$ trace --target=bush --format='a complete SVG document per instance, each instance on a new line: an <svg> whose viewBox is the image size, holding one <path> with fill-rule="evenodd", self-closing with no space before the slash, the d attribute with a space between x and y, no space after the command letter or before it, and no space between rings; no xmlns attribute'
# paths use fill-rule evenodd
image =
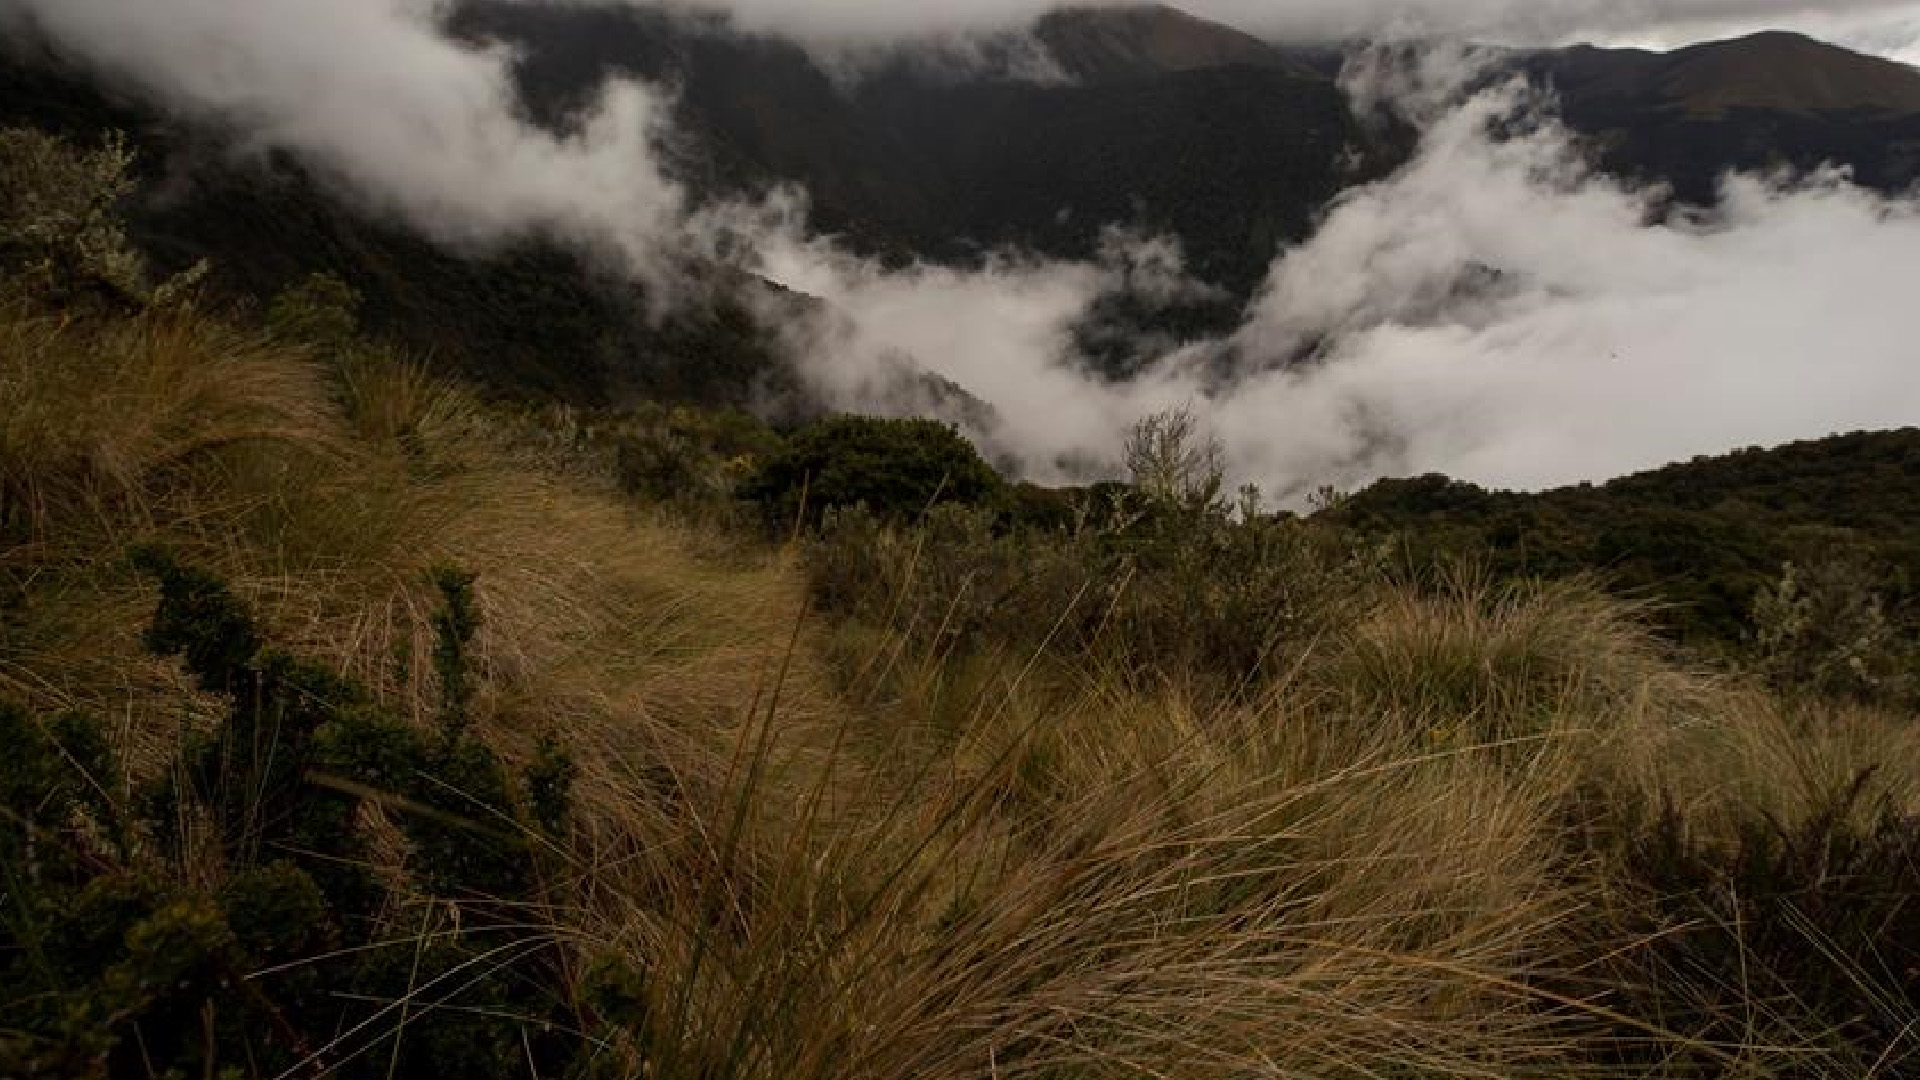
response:
<svg viewBox="0 0 1920 1080"><path fill-rule="evenodd" d="M122 135L109 135L96 150L83 152L56 137L30 129L0 129L0 270L25 277L32 285L61 299L94 292L116 299L137 301L148 294L144 261L129 243L117 210L135 186L129 172L134 157Z"/></svg>
<svg viewBox="0 0 1920 1080"><path fill-rule="evenodd" d="M615 442L615 473L623 493L651 502L668 502L678 500L697 500L725 492L724 474L717 459L688 438L664 427L644 427L622 433Z"/></svg>
<svg viewBox="0 0 1920 1080"><path fill-rule="evenodd" d="M1835 558L1804 568L1788 563L1778 581L1760 593L1753 604L1754 648L1759 668L1779 691L1791 695L1811 694L1896 705L1914 702L1920 691L1920 646L1890 617L1871 570L1857 559Z"/></svg>
<svg viewBox="0 0 1920 1080"><path fill-rule="evenodd" d="M1002 480L964 437L951 427L932 420L896 420L867 417L838 417L815 422L795 433L782 451L766 463L742 491L742 496L760 504L773 522L792 522L804 509L809 523L818 523L827 509L864 506L884 521L908 521L943 503L979 504L992 502L1002 491Z"/></svg>
<svg viewBox="0 0 1920 1080"><path fill-rule="evenodd" d="M1067 527L1003 525L993 509L943 505L913 523L890 523L862 508L827 512L809 551L814 597L824 611L904 633L917 647L941 652L1006 646L1022 652L1040 649L1076 662L1090 661L1139 676L1197 675L1237 686L1288 667L1296 648L1325 632L1334 611L1360 597L1376 575L1370 555L1344 532L1287 519L1263 518L1241 521L1166 500L1113 500L1111 490L1084 495Z"/></svg>
<svg viewBox="0 0 1920 1080"><path fill-rule="evenodd" d="M358 291L337 275L330 273L316 273L281 291L269 303L266 315L267 327L273 334L306 344L330 348L341 348L353 344L360 331L360 311L362 299Z"/></svg>
<svg viewBox="0 0 1920 1080"><path fill-rule="evenodd" d="M159 581L161 596L147 642L156 652L179 657L204 690L227 698L228 711L214 730L189 740L176 767L130 812L108 795L115 764L98 732L74 720L38 724L21 712L0 707L0 812L27 825L22 838L0 829L0 1076L284 1075L506 1077L561 1074L585 1056L584 1017L573 1013L555 938L525 916L544 874L526 837L534 827L553 837L565 826L573 767L558 745L545 744L520 790L493 752L468 736L467 646L478 624L469 576L438 574L444 604L436 660L444 701L437 734L424 733L371 707L357 687L324 670L272 650L253 619L218 579L149 551L137 561ZM402 865L378 865L367 824L372 813L388 818L406 842ZM166 858L143 858L121 838L127 816Z"/></svg>
<svg viewBox="0 0 1920 1080"><path fill-rule="evenodd" d="M1750 807L1722 835L1707 835L1670 799L1649 813L1636 813L1613 793L1590 793L1612 843L1616 882L1638 892L1634 917L1624 931L1641 944L1618 957L1627 968L1617 973L1631 1015L1658 1018L1668 1029L1688 1033L1695 1047L1794 1047L1793 1064L1771 1076L1912 1075L1920 1060L1911 1032L1920 1019L1920 922L1913 909L1920 892L1920 822L1872 794L1875 776L1871 770L1828 789L1802 821L1787 822ZM1669 1046L1659 1051L1663 1065L1676 1066ZM1705 1071L1723 1063L1695 1061Z"/></svg>

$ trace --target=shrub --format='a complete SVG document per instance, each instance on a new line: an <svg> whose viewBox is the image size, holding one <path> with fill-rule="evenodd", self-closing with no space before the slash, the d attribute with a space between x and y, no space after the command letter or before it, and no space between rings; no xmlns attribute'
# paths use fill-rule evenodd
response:
<svg viewBox="0 0 1920 1080"><path fill-rule="evenodd" d="M1827 789L1803 820L1788 822L1750 806L1724 831L1703 831L1670 797L1647 814L1610 793L1590 793L1614 850L1615 882L1639 892L1626 933L1641 944L1618 957L1627 969L1616 973L1631 1014L1656 1018L1698 1047L1796 1046L1786 1067L1771 1076L1911 1075L1920 1058L1910 1032L1920 1020L1920 922L1913 909L1920 892L1920 823L1875 794L1870 770ZM1665 1064L1677 1065L1670 1046L1659 1051Z"/></svg>
<svg viewBox="0 0 1920 1080"><path fill-rule="evenodd" d="M359 332L361 299L359 292L334 273L317 273L279 292L269 303L266 316L267 326L275 335L318 346L341 347L352 344Z"/></svg>
<svg viewBox="0 0 1920 1080"><path fill-rule="evenodd" d="M652 502L698 499L724 492L724 481L719 462L690 439L668 429L651 426L621 433L615 444L615 473L621 489L627 494Z"/></svg>
<svg viewBox="0 0 1920 1080"><path fill-rule="evenodd" d="M135 186L129 172L134 157L121 134L109 135L96 150L82 152L61 139L30 129L0 129L0 269L23 276L34 286L61 299L92 292L120 300L139 300L148 294L144 261L129 243L117 210Z"/></svg>
<svg viewBox="0 0 1920 1080"><path fill-rule="evenodd" d="M1042 648L1057 656L1144 676L1195 675L1237 686L1290 665L1294 651L1324 632L1336 610L1360 598L1376 574L1371 555L1343 532L1288 519L1258 518L1244 522L1160 500L1108 502L1109 492L1094 492L1073 512L1074 527L1002 527L992 509L943 505L913 523L890 523L863 509L829 511L811 545L809 562L816 601L828 612L902 632L918 647L943 652L1003 646L1026 652Z"/></svg>
<svg viewBox="0 0 1920 1080"><path fill-rule="evenodd" d="M804 508L809 522L817 523L827 509L863 505L883 520L907 521L942 503L990 503L1001 491L1002 481L971 444L953 428L932 420L897 420L851 416L818 421L793 434L784 449L765 464L743 490L743 496L761 504L774 522L791 522Z"/></svg>
<svg viewBox="0 0 1920 1080"><path fill-rule="evenodd" d="M1778 581L1758 594L1753 604L1754 648L1760 669L1778 689L1787 694L1816 694L1862 701L1898 704L1913 701L1920 688L1920 649L1889 615L1869 568L1855 559L1832 559L1805 568L1788 563Z"/></svg>
<svg viewBox="0 0 1920 1080"><path fill-rule="evenodd" d="M1124 461L1137 489L1150 498L1198 510L1214 509L1219 502L1225 476L1224 449L1218 439L1204 434L1194 413L1185 407L1151 414L1138 421L1129 431L1123 447Z"/></svg>
<svg viewBox="0 0 1920 1080"><path fill-rule="evenodd" d="M468 735L467 646L477 625L471 577L444 571L436 662L445 700L434 737L373 709L355 685L270 648L259 626L220 581L155 551L137 560L161 585L148 645L182 660L203 689L228 700L216 729L187 741L178 764L131 815L168 859L143 859L119 841L122 811L103 786L115 767L97 731L71 720L41 724L1 707L0 812L25 824L24 839L0 832L0 1075L285 1075L506 1077L563 1073L584 1054L583 1017L572 1013L554 938L525 917L542 873L524 836L532 823L557 836L568 811L572 763L557 745L545 745L527 779L527 811L503 763ZM403 866L377 866L366 827L371 813L386 816L406 840Z"/></svg>

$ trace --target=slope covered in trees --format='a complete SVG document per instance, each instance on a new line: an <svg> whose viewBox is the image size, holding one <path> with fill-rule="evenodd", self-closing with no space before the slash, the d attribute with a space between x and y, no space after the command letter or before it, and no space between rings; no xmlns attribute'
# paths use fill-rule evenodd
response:
<svg viewBox="0 0 1920 1080"><path fill-rule="evenodd" d="M532 238L489 250L459 250L436 243L402 220L367 209L329 187L289 154L240 153L235 133L203 118L174 116L123 92L29 40L0 43L0 123L29 125L92 146L114 131L126 132L136 175L150 182L127 207L128 229L162 272L175 272L210 259L213 285L226 296L260 303L320 272L337 276L359 292L368 329L432 359L438 368L512 394L595 406L664 398L724 405L777 396L792 383L739 294L721 289L656 321L633 283L574 248Z"/></svg>
<svg viewBox="0 0 1920 1080"><path fill-rule="evenodd" d="M1706 647L1740 652L1752 646L1759 631L1750 621L1757 602L1781 588L1788 563L1796 566L1799 586L1831 591L1823 603L1840 606L1876 603L1901 635L1911 639L1920 621L1920 429L1848 435L1706 458L1612 481L1534 494L1496 492L1434 476L1384 481L1340 503L1329 517L1372 533L1398 536L1415 564L1429 565L1455 557L1485 558L1496 572L1506 576L1598 574L1615 588L1665 606L1657 618L1683 640Z"/></svg>

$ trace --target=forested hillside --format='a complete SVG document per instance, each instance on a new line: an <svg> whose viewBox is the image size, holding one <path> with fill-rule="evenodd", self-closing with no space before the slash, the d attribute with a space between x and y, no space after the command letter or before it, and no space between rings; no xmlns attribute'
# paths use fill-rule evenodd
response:
<svg viewBox="0 0 1920 1080"><path fill-rule="evenodd" d="M0 122L30 125L92 146L112 131L125 132L135 156L132 170L149 183L127 209L130 231L161 272L176 272L209 258L215 286L226 296L260 303L317 273L333 274L361 294L368 329L430 358L435 367L507 393L594 406L661 398L730 406L779 397L792 386L765 333L749 316L741 290L768 289L763 282L732 280L657 321L627 275L570 246L534 238L481 250L438 245L401 218L364 208L286 154L241 152L236 133L207 118L168 115L27 40L0 46Z"/></svg>
<svg viewBox="0 0 1920 1080"><path fill-rule="evenodd" d="M1746 655L1760 643L1752 615L1764 597L1782 598L1781 589L1816 607L1830 649L1845 650L1862 633L1895 652L1870 659L1880 677L1911 683L1920 623L1920 429L1841 436L1696 460L1613 481L1533 494L1488 491L1440 476L1384 481L1337 504L1328 517L1395 540L1415 565L1431 568L1458 559L1482 559L1498 575L1513 577L1596 574L1614 590L1660 605L1654 617L1681 641L1722 654Z"/></svg>
<svg viewBox="0 0 1920 1080"><path fill-rule="evenodd" d="M1765 33L1738 40L1703 44L1666 54L1582 47L1532 56L1520 66L1557 93L1566 121L1591 138L1600 164L1611 172L1671 185L1678 198L1703 205L1716 201L1720 180L1730 170L1764 173L1787 169L1807 174L1829 164L1846 168L1858 184L1887 193L1901 192L1920 178L1920 71L1889 60L1866 56L1794 34Z"/></svg>

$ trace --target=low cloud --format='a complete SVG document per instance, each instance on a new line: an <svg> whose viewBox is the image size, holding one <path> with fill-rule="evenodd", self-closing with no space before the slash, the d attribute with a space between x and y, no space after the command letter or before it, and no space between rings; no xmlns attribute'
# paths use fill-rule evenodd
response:
<svg viewBox="0 0 1920 1080"><path fill-rule="evenodd" d="M669 111L657 89L615 82L581 135L560 138L522 122L511 94L507 55L453 44L434 29L438 4L385 0L0 0L0 19L31 19L66 50L183 108L220 117L255 144L288 147L367 203L405 215L442 240L469 244L543 232L619 254L638 277L671 288L682 252L719 251L825 303L808 316L783 308L778 322L814 391L847 409L935 412L966 423L998 456L1043 482L1110 474L1126 428L1146 412L1190 404L1225 442L1236 481L1255 481L1285 500L1327 483L1352 488L1382 475L1438 471L1493 485L1531 487L1606 477L1692 455L1854 429L1920 423L1920 314L1909 294L1920 273L1920 208L1870 195L1835 174L1792 180L1731 179L1719 211L1680 219L1654 213L1657 197L1587 171L1565 132L1549 122L1497 140L1537 104L1513 88L1456 103L1466 54L1448 54L1401 87L1383 67L1370 92L1393 97L1430 125L1416 159L1395 177L1343 196L1312 240L1282 253L1238 333L1147 357L1136 377L1121 383L1091 373L1074 333L1116 287L1176 297L1195 289L1166 240L1116 234L1099 261L1075 264L1004 252L975 267L886 267L803 231L799 197L694 212L656 155ZM736 3L748 21L792 17L907 28L897 5ZM1673 2L1632 6L1619 19L1762 15L1806 5ZM1357 8L1376 17L1425 8L1464 24L1512 5L1434 2ZM1363 19L1347 6L1310 0L1287 8L1290 18ZM1529 1L1537 16L1573 24L1601 5ZM1009 0L943 12L1000 17L1031 10ZM1200 9L1232 18L1227 1Z"/></svg>
<svg viewBox="0 0 1920 1080"><path fill-rule="evenodd" d="M1161 358L1129 383L1094 378L1072 355L1070 328L1110 280L1095 266L1006 258L972 271L925 267L895 273L793 232L764 248L769 276L829 300L837 314L833 332L813 339L807 368L821 389L854 406L887 410L902 356L975 394L993 408L985 440L1039 480L1082 479L1110 470L1127 426L1149 411L1190 404L1225 443L1235 481L1253 481L1286 502L1326 484L1352 489L1382 476L1438 471L1494 486L1535 488L1609 477L1691 456L1850 430L1920 423L1920 324L1907 284L1920 276L1920 205L1876 197L1834 173L1795 179L1729 178L1720 209L1662 220L1659 195L1590 172L1564 129L1539 118L1529 94L1509 87L1474 99L1436 122L1412 165L1392 179L1348 194L1312 240L1281 255L1241 330L1228 342L1199 342ZM1529 117L1531 133L1496 140L1488 131Z"/></svg>
<svg viewBox="0 0 1920 1080"><path fill-rule="evenodd" d="M534 128L519 119L505 52L460 46L438 31L439 4L403 0L0 0L0 26L29 24L63 51L177 109L220 121L251 145L289 148L367 205L404 216L444 242L485 243L529 233L559 234L618 255L636 275L661 283L670 278L662 260L684 204L684 192L661 171L655 150L669 113L657 90L632 82L612 82L577 134L562 137Z"/></svg>
<svg viewBox="0 0 1920 1080"><path fill-rule="evenodd" d="M1651 225L1653 196L1588 172L1564 131L1550 124L1526 136L1496 143L1487 128L1519 107L1513 91L1485 96L1451 115L1430 133L1418 160L1400 177L1348 197L1311 243L1282 257L1240 338L1253 355L1276 357L1319 337L1317 358L1299 371L1249 376L1221 405L1222 427L1244 466L1283 484L1318 475L1351 485L1380 474L1435 470L1498 485L1533 487L1601 478L1690 456L1847 430L1920 423L1920 321L1898 284L1920 271L1920 206L1880 199L1834 173L1792 180L1729 178L1719 210Z"/></svg>

